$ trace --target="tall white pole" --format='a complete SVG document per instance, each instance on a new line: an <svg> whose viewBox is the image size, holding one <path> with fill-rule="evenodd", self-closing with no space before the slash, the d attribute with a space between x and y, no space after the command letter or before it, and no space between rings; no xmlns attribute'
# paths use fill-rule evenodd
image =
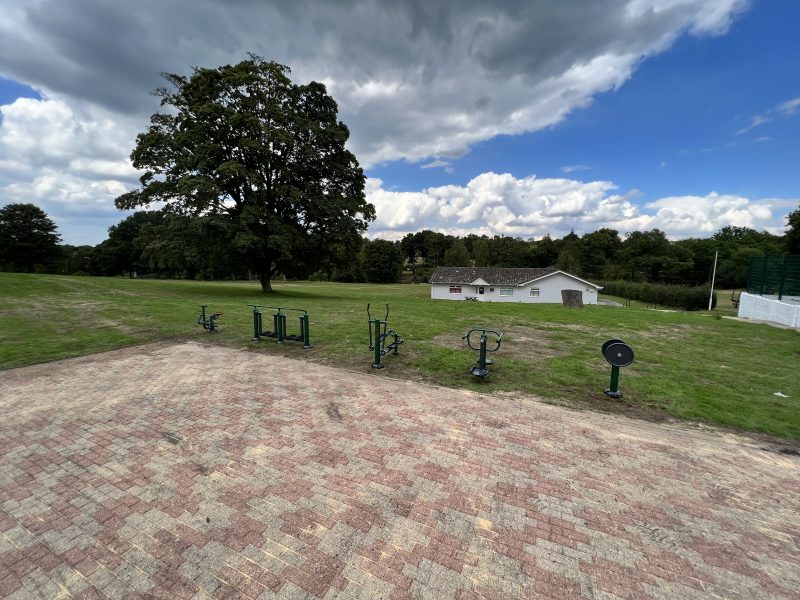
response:
<svg viewBox="0 0 800 600"><path fill-rule="evenodd" d="M712 274L711 286L711 290L709 299L708 310L711 311L714 292L715 275L718 255L718 251L715 251L715 256L713 269Z"/></svg>

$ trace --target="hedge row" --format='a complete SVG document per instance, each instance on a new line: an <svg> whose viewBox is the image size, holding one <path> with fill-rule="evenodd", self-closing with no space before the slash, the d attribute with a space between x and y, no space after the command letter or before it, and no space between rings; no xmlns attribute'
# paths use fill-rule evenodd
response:
<svg viewBox="0 0 800 600"><path fill-rule="evenodd" d="M710 286L697 286L693 287L681 285L655 284L619 281L605 283L603 293L629 299L687 310L707 310L710 291ZM712 301L712 308L716 306L716 293Z"/></svg>

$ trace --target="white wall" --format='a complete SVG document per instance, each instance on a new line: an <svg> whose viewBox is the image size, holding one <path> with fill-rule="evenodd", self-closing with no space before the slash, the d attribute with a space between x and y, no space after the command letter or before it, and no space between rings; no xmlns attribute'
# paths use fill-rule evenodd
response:
<svg viewBox="0 0 800 600"><path fill-rule="evenodd" d="M461 285L461 294L453 294L449 292L450 284L431 284L431 299L437 299L463 300L468 297L475 297L480 301L531 303L562 303L561 289L573 289L582 291L584 304L597 304L597 293L596 289L572 278L559 273L521 287L513 286L483 286L485 294L479 294L478 286L466 285ZM500 296L500 289L508 287L513 289L513 296ZM530 291L531 287L539 289L539 297L530 297Z"/></svg>
<svg viewBox="0 0 800 600"><path fill-rule="evenodd" d="M793 327L800 328L800 305L795 303L781 302L775 299L754 295L743 292L740 297L738 316L744 318L775 322Z"/></svg>

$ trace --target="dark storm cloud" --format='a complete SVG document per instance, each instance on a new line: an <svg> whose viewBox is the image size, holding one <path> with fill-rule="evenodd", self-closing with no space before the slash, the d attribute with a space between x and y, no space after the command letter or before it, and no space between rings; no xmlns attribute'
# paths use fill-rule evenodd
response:
<svg viewBox="0 0 800 600"><path fill-rule="evenodd" d="M621 84L643 57L662 49L676 36L688 29L713 32L724 29L742 2L738 0L682 0L651 2L615 0L577 2L516 0L491 4L473 0L381 2L367 0L275 2L248 0L221 2L213 0L119 3L102 0L13 0L0 37L0 73L58 95L98 104L114 112L147 115L157 107L149 92L163 83L158 74L164 71L187 73L192 66L208 66L238 61L250 50L293 67L297 78L327 80L354 132L354 143L369 161L405 157L416 161L427 154L459 155L472 143L499 133L517 133L556 122L568 111L589 101L593 94ZM596 71L569 78L570 70L604 58ZM561 106L554 106L553 97L561 94ZM413 140L425 137L421 147Z"/></svg>

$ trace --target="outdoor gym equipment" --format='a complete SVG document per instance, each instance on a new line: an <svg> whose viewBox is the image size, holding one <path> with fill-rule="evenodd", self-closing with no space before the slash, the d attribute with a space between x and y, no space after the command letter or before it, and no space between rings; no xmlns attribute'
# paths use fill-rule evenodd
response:
<svg viewBox="0 0 800 600"><path fill-rule="evenodd" d="M207 316L206 315L206 309L209 305L200 305L201 311L197 321L197 323L201 325L211 334L217 328L216 321L223 313L221 312L215 312Z"/></svg>
<svg viewBox="0 0 800 600"><path fill-rule="evenodd" d="M253 308L253 335L252 340L259 341L263 337L275 338L278 343L286 341L299 341L303 343L303 348L307 349L311 348L310 339L309 316L306 310L302 309L254 305L247 304ZM303 313L299 316L299 333L295 334L287 334L287 315L282 311L290 311ZM275 310L273 314L273 331L262 331L263 324L261 308L265 308Z"/></svg>
<svg viewBox="0 0 800 600"><path fill-rule="evenodd" d="M500 347L504 333L489 329L473 328L466 333L462 338L466 340L469 347L473 350L479 351L479 357L477 361L477 366L472 367L469 372L474 376L484 378L488 378L489 374L489 366L495 363L493 360L487 358L487 352L496 352ZM480 334L479 347L474 347L470 336L476 332ZM493 348L487 347L489 333L495 336Z"/></svg>
<svg viewBox="0 0 800 600"><path fill-rule="evenodd" d="M380 369L384 366L381 361L381 357L385 354L391 351L394 355L399 355L398 348L403 342L401 336L393 329L388 329L389 304L386 304L386 313L384 321L378 318L373 320L370 311L370 303L367 307L369 330L369 350L374 352L374 362L371 367ZM386 338L393 337L394 341L386 345Z"/></svg>
<svg viewBox="0 0 800 600"><path fill-rule="evenodd" d="M605 342L602 346L601 352L608 363L612 365L610 388L605 390L605 394L613 398L617 399L623 396L618 387L619 379L619 371L620 367L625 367L631 364L634 359L634 353L632 349L622 341L617 339L612 339Z"/></svg>

